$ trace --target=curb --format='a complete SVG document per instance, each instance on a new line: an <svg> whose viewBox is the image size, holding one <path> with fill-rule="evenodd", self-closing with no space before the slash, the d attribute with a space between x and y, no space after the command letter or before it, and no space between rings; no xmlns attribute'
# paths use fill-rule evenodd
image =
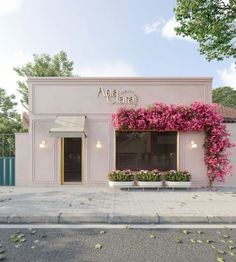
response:
<svg viewBox="0 0 236 262"><path fill-rule="evenodd" d="M159 215L157 214L153 216L137 215L133 216L131 215L96 213L60 213L56 214L46 214L48 215L40 214L33 215L31 214L0 214L0 224L236 224L236 216L177 216Z"/></svg>

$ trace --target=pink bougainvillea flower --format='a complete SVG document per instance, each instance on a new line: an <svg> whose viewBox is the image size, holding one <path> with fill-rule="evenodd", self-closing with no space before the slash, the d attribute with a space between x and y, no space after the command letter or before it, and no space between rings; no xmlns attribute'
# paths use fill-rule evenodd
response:
<svg viewBox="0 0 236 262"><path fill-rule="evenodd" d="M230 174L232 168L228 159L227 149L235 145L229 141L229 135L223 122L223 118L220 114L216 112L216 105L212 104L205 104L198 102L193 102L190 106L168 105L158 102L147 108L130 109L124 108L119 108L116 114L112 114L112 121L113 125L116 130L155 130L160 132L169 131L205 131L206 137L204 145L205 149L205 153L204 160L207 167L207 173L210 187L214 181L217 180L223 182L225 177Z"/></svg>

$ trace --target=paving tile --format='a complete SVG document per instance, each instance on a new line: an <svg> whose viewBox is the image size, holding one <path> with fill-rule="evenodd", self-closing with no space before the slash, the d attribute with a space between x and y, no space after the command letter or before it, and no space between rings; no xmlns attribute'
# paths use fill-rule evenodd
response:
<svg viewBox="0 0 236 262"><path fill-rule="evenodd" d="M20 214L28 214L29 209L33 215L32 221L42 221L44 215L44 221L50 220L55 222L56 220L46 215L50 212L57 214L62 213L66 214L77 213L77 218L75 215L71 217L79 223L83 220L90 219L89 216L81 215L87 212L91 214L101 214L100 221L105 221L107 214L116 214L113 220L118 222L123 214L128 222L133 217L135 221L145 221L148 217L151 221L157 211L160 216L160 222L168 221L167 216L170 216L169 221L173 221L173 217L181 219L192 219L196 222L202 215L204 222L209 216L209 222L214 223L223 219L229 223L233 222L236 215L236 211L235 198L231 192L236 192L236 187L233 190L221 189L217 192L210 192L206 189L193 189L189 192L182 190L170 191L172 190L162 189L158 192L153 190L132 190L128 191L122 190L113 190L107 187L95 186L84 186L62 187L64 186L52 187L37 187L25 188L15 187L10 189L6 187L0 188L0 195L12 199L2 203L0 209L0 223L5 223L8 221L14 223L22 221L27 221L26 217ZM8 217L8 214L15 214L14 216Z"/></svg>

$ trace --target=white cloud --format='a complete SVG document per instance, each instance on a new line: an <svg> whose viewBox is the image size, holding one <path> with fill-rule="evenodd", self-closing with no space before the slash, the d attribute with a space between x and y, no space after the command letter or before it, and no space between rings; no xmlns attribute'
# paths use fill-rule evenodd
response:
<svg viewBox="0 0 236 262"><path fill-rule="evenodd" d="M0 15L6 15L11 14L15 12L20 8L22 4L22 0L0 0Z"/></svg>
<svg viewBox="0 0 236 262"><path fill-rule="evenodd" d="M223 85L228 86L230 86L234 88L235 90L236 88L236 67L234 63L232 63L228 68L221 70L217 70L218 73L220 78L223 82Z"/></svg>
<svg viewBox="0 0 236 262"><path fill-rule="evenodd" d="M174 28L178 26L178 22L175 19L175 17L173 17L168 20L167 21L162 19L158 20L151 24L146 24L144 28L144 32L148 34L151 33L156 32L160 32L161 36L165 38L170 40L175 39L179 39L189 41L195 41L188 37L184 37L177 35L174 29Z"/></svg>
<svg viewBox="0 0 236 262"><path fill-rule="evenodd" d="M8 94L15 94L17 98L17 102L21 101L20 100L20 96L18 92L17 91L17 81L19 80L19 76L17 74L13 69L13 67L20 66L24 65L24 64L33 60L32 56L26 54L21 50L16 50L16 51L11 54L12 55L1 53L0 54L1 58L0 63L0 87L5 89L6 90ZM19 107L19 111L21 109L20 105Z"/></svg>
<svg viewBox="0 0 236 262"><path fill-rule="evenodd" d="M98 64L86 65L77 66L79 67L75 69L77 73L78 71L78 75L83 76L138 76L138 73L137 73L132 65L128 63L121 61L116 61L112 62L103 62Z"/></svg>
<svg viewBox="0 0 236 262"><path fill-rule="evenodd" d="M144 27L144 31L147 35L148 34L155 32L160 31L160 27L162 23L161 19L160 21L158 21L160 20L156 21L151 24L146 24Z"/></svg>
<svg viewBox="0 0 236 262"><path fill-rule="evenodd" d="M179 38L183 38L181 37L176 35L176 33L174 29L178 24L173 16L172 18L165 22L163 28L162 26L161 35L164 37L168 39Z"/></svg>

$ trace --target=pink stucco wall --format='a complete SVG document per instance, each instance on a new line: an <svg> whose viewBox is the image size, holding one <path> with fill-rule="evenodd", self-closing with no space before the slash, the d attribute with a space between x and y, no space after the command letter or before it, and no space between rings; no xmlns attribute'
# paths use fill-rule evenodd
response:
<svg viewBox="0 0 236 262"><path fill-rule="evenodd" d="M236 147L234 147L228 150L229 156L229 158L231 162L233 168L232 169L231 175L226 177L225 181L223 184L218 182L215 183L215 186L235 187L236 187ZM230 138L231 142L236 142L236 123L227 123L226 125L228 130L230 134Z"/></svg>

